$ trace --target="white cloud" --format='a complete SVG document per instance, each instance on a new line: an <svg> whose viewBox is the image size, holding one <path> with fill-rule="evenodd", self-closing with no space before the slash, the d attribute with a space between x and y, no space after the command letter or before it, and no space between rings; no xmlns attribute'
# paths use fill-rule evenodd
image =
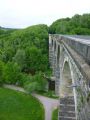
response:
<svg viewBox="0 0 90 120"><path fill-rule="evenodd" d="M88 13L90 12L90 0L0 0L0 24L1 26L10 27L24 27L29 26L33 24L44 23L49 25L50 24L55 20L59 18L66 17L70 17L77 13L79 14Z"/></svg>

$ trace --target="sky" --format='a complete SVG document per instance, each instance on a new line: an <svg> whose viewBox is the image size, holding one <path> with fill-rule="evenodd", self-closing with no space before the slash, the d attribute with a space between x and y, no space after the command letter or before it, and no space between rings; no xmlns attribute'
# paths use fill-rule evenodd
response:
<svg viewBox="0 0 90 120"><path fill-rule="evenodd" d="M67 17L71 17L76 14L80 14L82 15L84 13L90 13L90 0L0 0L0 26L12 28L24 28L32 25L39 24L44 24L51 25L52 23L53 22L58 19Z"/></svg>

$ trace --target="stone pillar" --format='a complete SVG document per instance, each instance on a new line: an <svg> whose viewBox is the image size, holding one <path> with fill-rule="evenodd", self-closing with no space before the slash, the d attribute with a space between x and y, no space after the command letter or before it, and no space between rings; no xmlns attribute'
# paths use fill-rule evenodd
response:
<svg viewBox="0 0 90 120"><path fill-rule="evenodd" d="M59 95L59 82L60 76L59 63L57 66L57 62L58 48L57 41L55 39L52 35L49 35L49 57L50 67L51 67L53 71L53 75L55 82L55 91L56 95Z"/></svg>
<svg viewBox="0 0 90 120"><path fill-rule="evenodd" d="M55 93L58 97L59 95L59 91L60 79L60 70L59 65L56 70L56 74L55 87Z"/></svg>
<svg viewBox="0 0 90 120"><path fill-rule="evenodd" d="M49 37L49 59L50 67L53 68L53 43L52 42L53 40L50 34Z"/></svg>
<svg viewBox="0 0 90 120"><path fill-rule="evenodd" d="M55 71L55 79L56 77L55 82L55 92L58 97L59 95L59 89L60 81L59 83L60 79L60 66L58 62L58 57L59 59L58 54L59 56L58 51L58 47L61 47L57 45L59 44L56 44L56 54L55 52L56 58Z"/></svg>

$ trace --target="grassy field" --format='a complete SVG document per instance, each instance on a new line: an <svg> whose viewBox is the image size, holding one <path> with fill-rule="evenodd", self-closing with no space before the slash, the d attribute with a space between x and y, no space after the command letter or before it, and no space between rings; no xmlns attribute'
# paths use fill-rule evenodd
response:
<svg viewBox="0 0 90 120"><path fill-rule="evenodd" d="M3 88L0 88L0 120L44 120L44 109L42 105L38 100L33 97L29 95L26 95L26 94L11 90Z"/></svg>
<svg viewBox="0 0 90 120"><path fill-rule="evenodd" d="M52 114L52 120L58 120L58 109L55 109Z"/></svg>

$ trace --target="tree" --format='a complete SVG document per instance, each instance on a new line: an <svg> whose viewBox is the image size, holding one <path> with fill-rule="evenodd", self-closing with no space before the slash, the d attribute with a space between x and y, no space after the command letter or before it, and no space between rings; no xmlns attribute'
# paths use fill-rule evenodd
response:
<svg viewBox="0 0 90 120"><path fill-rule="evenodd" d="M6 49L5 47L2 53L2 60L5 62L12 61L12 58L15 53L14 49L11 47L9 45Z"/></svg>
<svg viewBox="0 0 90 120"><path fill-rule="evenodd" d="M5 83L12 84L16 84L17 81L21 78L20 69L20 68L17 63L12 62L8 62L4 67L3 74L3 78Z"/></svg>
<svg viewBox="0 0 90 120"><path fill-rule="evenodd" d="M29 80L25 82L27 83L24 84L25 89L29 92L38 91L42 91L46 90L46 88L47 82L45 78L43 77L42 72L38 72L40 73L37 73L33 76L31 75Z"/></svg>
<svg viewBox="0 0 90 120"><path fill-rule="evenodd" d="M4 62L5 62L4 71L3 76L4 82L8 83L15 84L23 86L24 82L26 82L28 78L28 75L30 74L35 75L37 71L43 71L41 72L47 71L48 67L48 29L47 25L41 24L39 25L37 25L31 26L25 29L20 29L12 31L8 31L4 33L4 31L0 36L0 60ZM30 73L28 74L26 73ZM33 78L34 80L34 77Z"/></svg>
<svg viewBox="0 0 90 120"><path fill-rule="evenodd" d="M0 85L4 84L3 83L3 72L4 64L1 60L0 63Z"/></svg>
<svg viewBox="0 0 90 120"><path fill-rule="evenodd" d="M25 67L26 65L25 61L26 63L26 58L25 51L22 49L18 49L14 57L13 58L14 63L15 61L20 67L22 71Z"/></svg>
<svg viewBox="0 0 90 120"><path fill-rule="evenodd" d="M44 54L43 55L41 49L36 48L38 47L32 46L34 47L26 48L26 60L27 68L29 71L30 72L33 74L35 74L36 71L43 71L47 70L48 66L48 56Z"/></svg>
<svg viewBox="0 0 90 120"><path fill-rule="evenodd" d="M49 30L50 33L53 33L56 34L54 33L58 34L56 33L63 34L71 34L76 35L74 34L81 35L90 35L90 14L86 14L80 15L77 14L75 15L71 18L65 18L57 20L54 22L53 23L50 27Z"/></svg>

